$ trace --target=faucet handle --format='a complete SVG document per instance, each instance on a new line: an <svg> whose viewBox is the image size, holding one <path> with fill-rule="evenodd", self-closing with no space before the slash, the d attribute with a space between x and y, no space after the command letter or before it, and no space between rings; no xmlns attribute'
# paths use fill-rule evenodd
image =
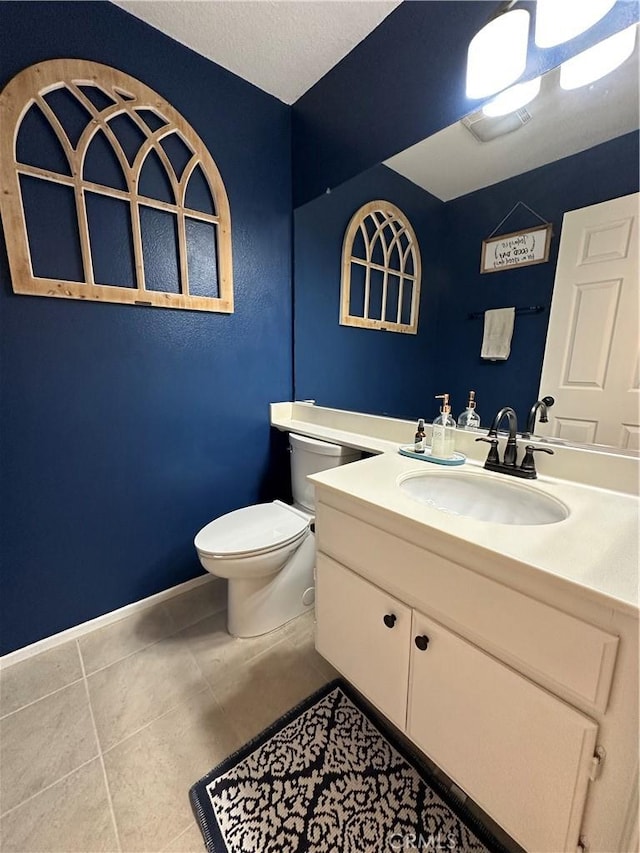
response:
<svg viewBox="0 0 640 853"><path fill-rule="evenodd" d="M480 437L475 439L476 442L485 442L490 443L491 446L486 460L487 463L492 463L499 464L498 442L497 438Z"/></svg>
<svg viewBox="0 0 640 853"><path fill-rule="evenodd" d="M520 468L524 471L532 472L534 477L537 475L534 459L534 452L544 452L553 455L554 451L548 448L539 447L535 447L532 445L526 445L525 450L525 455L521 464Z"/></svg>

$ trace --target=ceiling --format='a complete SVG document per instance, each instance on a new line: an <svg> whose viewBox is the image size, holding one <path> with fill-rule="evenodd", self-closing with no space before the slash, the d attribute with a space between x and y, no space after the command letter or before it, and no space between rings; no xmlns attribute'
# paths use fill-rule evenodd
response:
<svg viewBox="0 0 640 853"><path fill-rule="evenodd" d="M119 6L159 30L286 103L292 104L363 40L400 4L401 0L114 0ZM559 89L557 69L545 75L540 95L526 108L528 121L513 132L480 143L461 121L385 161L386 165L444 201L449 200L576 153L638 128L638 45L632 58L599 82L568 93ZM486 119L479 112L469 117L477 130L491 134L501 120Z"/></svg>
<svg viewBox="0 0 640 853"><path fill-rule="evenodd" d="M399 5L400 0L115 0L117 5L188 47L248 81L287 104L292 104L356 46L389 14Z"/></svg>

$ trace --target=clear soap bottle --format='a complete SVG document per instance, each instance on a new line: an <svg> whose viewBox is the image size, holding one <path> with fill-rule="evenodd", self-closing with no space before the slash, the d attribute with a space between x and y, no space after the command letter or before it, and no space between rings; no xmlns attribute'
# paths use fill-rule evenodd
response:
<svg viewBox="0 0 640 853"><path fill-rule="evenodd" d="M455 421L451 415L451 407L449 404L449 394L437 395L435 399L443 399L443 404L440 411L440 415L433 421L432 432L431 456L442 459L448 459L453 457L455 452L455 435L456 425Z"/></svg>
<svg viewBox="0 0 640 853"><path fill-rule="evenodd" d="M469 393L469 398L467 407L458 417L457 425L459 429L474 430L480 428L480 418L476 410L475 391L471 390Z"/></svg>

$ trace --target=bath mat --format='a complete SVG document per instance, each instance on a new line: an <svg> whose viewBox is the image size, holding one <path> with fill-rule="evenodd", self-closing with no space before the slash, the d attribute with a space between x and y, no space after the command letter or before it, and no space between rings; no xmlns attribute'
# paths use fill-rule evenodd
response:
<svg viewBox="0 0 640 853"><path fill-rule="evenodd" d="M386 726L374 717L344 681L336 680L322 688L205 776L190 789L190 801L209 853L364 853L421 850L460 853L504 852L504 848L461 806L448 797L419 759L400 744Z"/></svg>

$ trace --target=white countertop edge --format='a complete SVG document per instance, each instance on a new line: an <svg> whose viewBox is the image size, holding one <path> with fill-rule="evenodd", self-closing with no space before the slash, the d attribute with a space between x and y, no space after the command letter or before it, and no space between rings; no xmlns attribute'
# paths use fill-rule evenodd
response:
<svg viewBox="0 0 640 853"><path fill-rule="evenodd" d="M411 444L417 424L410 421L318 406L310 402L283 402L270 404L270 424L278 430L297 433L351 447L373 454L397 453L399 446ZM536 454L536 464L539 475L637 496L640 488L640 459L611 451L603 452L595 449L553 446L554 455ZM456 431L456 450L463 453L469 461L484 462L487 451L486 443L478 443L474 440L487 434L482 428L479 433ZM520 454L524 445L537 441L518 439ZM425 424L428 439L432 425Z"/></svg>
<svg viewBox="0 0 640 853"><path fill-rule="evenodd" d="M378 454L398 451L399 443L382 439L378 439L361 433L349 432L329 427L311 424L296 420L287 420L280 423L272 423L273 426L279 430L307 436L350 447L367 453Z"/></svg>
<svg viewBox="0 0 640 853"><path fill-rule="evenodd" d="M637 499L626 494L548 477L522 483L559 500L571 509L568 519L551 525L505 525L450 515L415 501L395 488L399 477L423 470L435 471L443 468L396 455L384 455L316 474L309 478L316 486L322 500L322 490L327 489L346 500L392 516L399 523L407 525L424 538L428 533L429 543L421 546L455 562L482 564L487 555L533 577L550 579L595 602L612 607L638 617ZM466 471L477 476L502 479L504 475L484 471L480 463L468 462L462 467L443 469L447 471Z"/></svg>
<svg viewBox="0 0 640 853"><path fill-rule="evenodd" d="M638 620L640 616L640 603L633 602L557 574L543 567L531 565L510 555L504 554L437 528L430 527L427 523L408 517L402 513L379 505L375 502L351 495L327 483L321 483L321 489L355 504L367 511L373 510L391 514L398 523L409 526L416 534L408 540L419 547L423 547L442 558L461 565L496 582L505 583L503 573L490 571L478 565L483 558L500 562L502 569L512 569L520 574L518 580L525 580L539 588L540 584L571 597L578 596L583 600L600 608L609 608ZM468 554L472 552L478 557L473 566L467 565L466 556L460 553L461 543ZM430 541L427 547L420 540L425 527L429 528ZM513 586L525 594L536 595L532 589L525 589L517 582ZM551 595L547 600L553 606L557 606Z"/></svg>

